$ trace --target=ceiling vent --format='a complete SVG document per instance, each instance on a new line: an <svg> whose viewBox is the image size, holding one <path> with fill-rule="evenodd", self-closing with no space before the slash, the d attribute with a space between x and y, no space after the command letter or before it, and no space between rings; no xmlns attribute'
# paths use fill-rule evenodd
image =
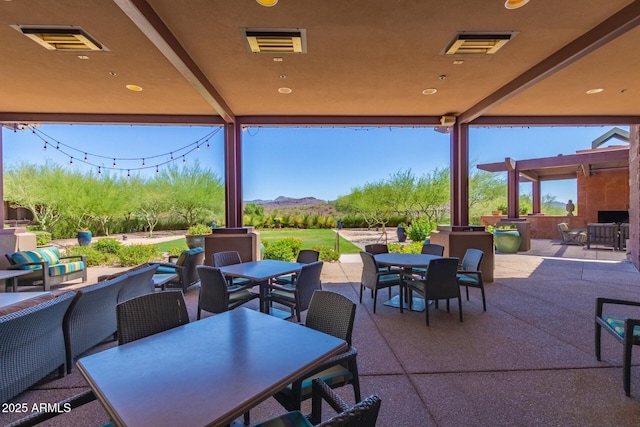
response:
<svg viewBox="0 0 640 427"><path fill-rule="evenodd" d="M107 49L90 36L80 27L47 27L25 26L12 26L17 30L37 43L49 50L64 51L103 51Z"/></svg>
<svg viewBox="0 0 640 427"><path fill-rule="evenodd" d="M249 50L254 53L269 53L273 54L296 53L306 53L306 30L302 29L244 29L245 37Z"/></svg>
<svg viewBox="0 0 640 427"><path fill-rule="evenodd" d="M516 35L515 31L507 33L459 33L444 52L447 55L487 55L494 54Z"/></svg>

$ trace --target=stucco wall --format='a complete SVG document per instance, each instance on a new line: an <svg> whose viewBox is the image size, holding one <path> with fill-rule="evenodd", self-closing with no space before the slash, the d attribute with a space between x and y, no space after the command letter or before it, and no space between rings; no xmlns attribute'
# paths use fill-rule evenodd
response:
<svg viewBox="0 0 640 427"><path fill-rule="evenodd" d="M629 198L630 202L630 232L628 250L631 254L631 259L636 268L640 269L640 157L639 153L640 147L640 126L630 126L630 146L629 159L630 167L629 172L630 178L629 182L630 190Z"/></svg>

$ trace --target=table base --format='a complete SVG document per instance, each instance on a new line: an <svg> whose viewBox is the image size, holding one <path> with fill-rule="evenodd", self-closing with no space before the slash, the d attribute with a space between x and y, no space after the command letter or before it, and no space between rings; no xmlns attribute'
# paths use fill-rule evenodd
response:
<svg viewBox="0 0 640 427"><path fill-rule="evenodd" d="M411 311L416 311L420 312L425 310L425 300L422 298L413 296L412 303ZM400 306L400 298L398 294L392 298L384 303L384 305L392 307L399 308ZM403 309L408 309L408 302L405 301L403 304Z"/></svg>

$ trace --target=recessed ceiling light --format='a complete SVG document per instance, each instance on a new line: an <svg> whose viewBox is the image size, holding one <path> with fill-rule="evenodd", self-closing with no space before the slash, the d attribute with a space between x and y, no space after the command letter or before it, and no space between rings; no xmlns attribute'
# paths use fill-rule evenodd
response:
<svg viewBox="0 0 640 427"><path fill-rule="evenodd" d="M281 57L274 57L273 60L275 62L283 62L283 58Z"/></svg>
<svg viewBox="0 0 640 427"><path fill-rule="evenodd" d="M266 7L270 7L275 6L278 2L278 0L256 0L258 4L259 4Z"/></svg>
<svg viewBox="0 0 640 427"><path fill-rule="evenodd" d="M432 95L438 92L436 88L428 88L424 90L423 89L422 94L427 95Z"/></svg>
<svg viewBox="0 0 640 427"><path fill-rule="evenodd" d="M460 65L464 63L464 61L462 60L454 60L453 63L455 65Z"/></svg>
<svg viewBox="0 0 640 427"><path fill-rule="evenodd" d="M117 74L117 73L113 71L109 71L108 74L111 76L116 76Z"/></svg>
<svg viewBox="0 0 640 427"><path fill-rule="evenodd" d="M129 84L125 86L128 90L139 92L143 90L143 88L137 85L136 85Z"/></svg>
<svg viewBox="0 0 640 427"><path fill-rule="evenodd" d="M605 90L602 88L596 88L585 91L588 94L595 94L603 92Z"/></svg>
<svg viewBox="0 0 640 427"><path fill-rule="evenodd" d="M279 89L278 87L278 92L282 94L288 94L292 93L292 89L287 87L280 87Z"/></svg>
<svg viewBox="0 0 640 427"><path fill-rule="evenodd" d="M528 0L506 0L505 4L505 8L510 9L517 9L524 6L525 5L530 1Z"/></svg>
<svg viewBox="0 0 640 427"><path fill-rule="evenodd" d="M89 58L89 56L83 55L78 55L77 58L81 60L88 60Z"/></svg>

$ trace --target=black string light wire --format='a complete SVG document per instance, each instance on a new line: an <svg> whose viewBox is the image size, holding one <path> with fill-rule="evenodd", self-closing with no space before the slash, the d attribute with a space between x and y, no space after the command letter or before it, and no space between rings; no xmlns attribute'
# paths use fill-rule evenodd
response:
<svg viewBox="0 0 640 427"><path fill-rule="evenodd" d="M223 127L217 127L199 139L180 148L164 153L142 157L129 157L107 156L101 155L78 149L55 139L42 131L35 126L29 125L31 132L43 141L43 151L46 151L48 146L57 148L55 149L70 158L69 162L72 166L74 160L83 159L82 162L97 169L98 176L105 170L126 171L128 177L132 171L137 171L149 169L155 169L157 174L159 171L159 167L174 162L178 159L182 159L182 163L186 165L186 157L191 153L199 150L202 145L210 148L209 140L220 131ZM141 162L141 167L122 167L118 166L118 162L132 162L130 161ZM112 166L110 167L90 161L91 158L104 159L112 161ZM153 162L154 159L165 158L171 156L168 160ZM146 162L152 160L151 164Z"/></svg>

